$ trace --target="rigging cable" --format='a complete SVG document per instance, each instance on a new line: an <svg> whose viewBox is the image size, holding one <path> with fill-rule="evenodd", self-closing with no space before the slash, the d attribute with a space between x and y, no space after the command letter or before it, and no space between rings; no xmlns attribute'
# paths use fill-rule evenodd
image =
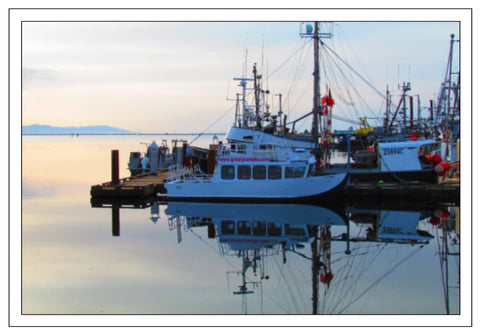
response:
<svg viewBox="0 0 480 336"><path fill-rule="evenodd" d="M420 246L420 247L414 250L403 259L398 262L394 265L393 265L380 277L368 287L353 300L346 306L342 309L339 312L339 314L343 313L343 312L357 301L386 277L391 274L394 270L404 263L409 259L423 247L424 246Z"/></svg>
<svg viewBox="0 0 480 336"><path fill-rule="evenodd" d="M369 110L371 114L375 116L375 114L372 110L371 108L356 88L350 81L347 77L347 76L344 72L339 66L339 65L332 60L332 62L336 67L339 73L344 77L346 82L351 86L359 98L360 102ZM349 96L351 101L352 101L349 91L347 91L348 95ZM324 48L328 48L325 44L321 44ZM328 53L325 53L330 57L332 56ZM355 70L354 70L349 66L350 69L355 72ZM380 94L384 99L384 95L380 93ZM378 90L374 88L375 91L379 92ZM356 75L360 76L357 72ZM366 81L366 80L362 78L362 80ZM369 84L370 87L374 87L372 86ZM354 107L354 103L352 103L353 105ZM330 50L332 49L327 49Z"/></svg>
<svg viewBox="0 0 480 336"><path fill-rule="evenodd" d="M444 258L447 258L447 255L445 253L445 241L441 247L440 242L439 229L440 228L436 227L437 245L440 264L441 278L442 284L442 288L444 295L444 301L447 314L449 314L448 296L447 291L446 277L448 277L448 275L445 269L444 264ZM442 241L445 234L444 229L442 229Z"/></svg>
<svg viewBox="0 0 480 336"><path fill-rule="evenodd" d="M308 41L305 41L300 48L299 48L291 55L281 64L279 66L266 76L267 80L269 78L281 68L287 63L298 53L303 49L305 48L305 47L308 43Z"/></svg>
<svg viewBox="0 0 480 336"><path fill-rule="evenodd" d="M204 130L200 133L191 141L190 141L189 145L190 145L203 135L213 126L222 119L236 107L234 106L233 105L230 109L225 112L217 119Z"/></svg>
<svg viewBox="0 0 480 336"><path fill-rule="evenodd" d="M379 95L383 98L385 99L386 98L384 94L380 91L377 89L371 84L360 74L352 67L347 63L337 54L329 47L322 41L320 41L322 46L327 49L343 63L351 70L371 88Z"/></svg>
<svg viewBox="0 0 480 336"><path fill-rule="evenodd" d="M290 296L294 305L295 310L298 314L299 310L297 303L295 299L295 297L290 287L290 285L288 285L288 282L283 271L283 267L284 266L278 268L282 269L282 271L280 274L280 275L284 280L287 285L287 288ZM274 260L278 267L278 263L278 262L275 258Z"/></svg>

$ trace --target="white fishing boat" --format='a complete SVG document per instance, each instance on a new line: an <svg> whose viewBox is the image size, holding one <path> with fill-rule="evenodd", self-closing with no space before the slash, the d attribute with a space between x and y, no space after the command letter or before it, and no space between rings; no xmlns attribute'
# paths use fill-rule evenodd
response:
<svg viewBox="0 0 480 336"><path fill-rule="evenodd" d="M331 161L330 135L332 135L331 122L333 117L332 110L335 103L330 89L321 96L319 86L319 47L323 53L332 53L338 57L326 44L324 40L329 38L333 35L322 33L319 29L319 23L315 22L302 37L313 39L314 45L314 103L312 111L293 121L287 123L286 114L282 110L282 97L279 93L278 113L272 113L267 99L270 92L262 88L262 76L254 65L251 78L234 78L242 89L241 93L237 95L237 105L234 124L227 132L225 141L231 143L273 144L295 148L302 148L312 151L325 172L331 173L348 172L350 176L350 182L411 182L436 183L439 175L444 174L449 168L442 162L449 158L442 152L441 162L434 162L424 159L428 155L432 155L438 150L434 140L429 140L426 131L420 131L420 117L414 126L412 97L406 94L412 87L409 82L402 86L402 97L392 118L387 109L384 127L378 127L379 133L372 132L377 128L370 127L366 117L360 118L364 127L358 130L372 131L371 137L362 144L366 146L356 152L352 148L351 134L347 135L349 143L347 150L348 154L348 162L341 163L337 160ZM295 124L307 117L313 117L312 130L301 133L295 133ZM410 98L410 124L406 119L399 121L402 106L404 115L408 98ZM254 102L248 102L247 98L249 91L253 91ZM387 102L392 100L387 89ZM251 82L253 87L247 87ZM393 135L393 130L399 128Z"/></svg>
<svg viewBox="0 0 480 336"><path fill-rule="evenodd" d="M221 144L217 153L217 165L214 173L210 175L204 173L197 169L191 170L180 165L170 166L168 180L165 184L169 201L176 200L192 201L253 202L284 202L311 201L333 193L345 184L347 175L345 172L329 174L319 173L316 169L316 159L310 152L304 149L295 149L271 145L243 143L232 143L228 144Z"/></svg>
<svg viewBox="0 0 480 336"><path fill-rule="evenodd" d="M436 141L432 140L410 140L408 141L378 142L365 150L361 150L357 151L352 154L352 162L332 164L325 167L324 171L330 173L342 171L347 171L350 176L350 182L370 182L375 181L394 182L415 181L432 183L437 182L439 167L442 167L442 158L438 155L429 155L436 149Z"/></svg>

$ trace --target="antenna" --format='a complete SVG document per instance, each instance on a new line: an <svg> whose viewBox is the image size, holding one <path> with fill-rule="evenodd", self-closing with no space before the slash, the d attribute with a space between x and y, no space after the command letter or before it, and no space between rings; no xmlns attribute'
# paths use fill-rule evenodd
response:
<svg viewBox="0 0 480 336"><path fill-rule="evenodd" d="M319 29L318 34L318 38L322 39L331 39L333 36L333 26L334 22L330 22L329 21L325 22L319 22L318 25ZM309 22L301 22L300 25L300 31L299 35L303 38L313 37L314 35L314 27L313 23Z"/></svg>

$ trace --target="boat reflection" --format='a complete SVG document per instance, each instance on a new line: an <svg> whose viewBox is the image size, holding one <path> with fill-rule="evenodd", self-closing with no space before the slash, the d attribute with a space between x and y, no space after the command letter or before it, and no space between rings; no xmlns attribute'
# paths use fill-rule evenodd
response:
<svg viewBox="0 0 480 336"><path fill-rule="evenodd" d="M369 293L383 278L395 272L398 267L410 259L413 253L431 242L435 237L443 239L451 232L455 237L449 241L458 248L459 238L458 230L451 223L456 221L455 208L425 206L421 208L410 205L403 209L397 205L371 207L367 204L345 204L341 203L320 205L262 204L233 204L179 203L168 203L165 213L171 230L176 230L178 243L182 241L181 235L183 231L193 232L207 226L208 238L217 240L220 254L226 257L237 257L242 259L236 271L227 272L241 277L241 282L233 294L242 296L243 313L247 313L247 294L254 294L258 288L262 293L264 281L270 279L270 274L266 270L265 264L268 259L279 255L283 265L287 264L288 254L308 261L310 268L309 285L311 289L311 313L347 313L349 307ZM405 257L390 265L384 273L360 294L350 293L350 299L346 301L347 293L343 293L336 303L330 305L331 311L325 309L330 294L333 278L337 278L336 290L341 284L343 292L347 287L344 282L349 281L353 283L359 279L353 274L342 274L346 269L353 270L353 266L345 263L358 261L358 256L367 254L365 246L375 243L375 248L369 250L374 257L378 257L387 245L402 245L410 249ZM448 278L450 272L442 266L442 275ZM324 287L322 304L320 305L320 286ZM446 299L446 313L450 313L448 299ZM374 268L375 262L372 258L368 265ZM449 288L448 280L442 281ZM335 276L334 272L340 272L339 277ZM444 260L448 254L443 252ZM450 255L458 255L450 251Z"/></svg>
<svg viewBox="0 0 480 336"><path fill-rule="evenodd" d="M227 283L234 276L236 286L228 291L234 297L241 297L243 313L248 313L247 297L251 303L260 301L260 312L264 314L262 298L267 297L270 306L265 310L291 314L351 314L368 313L383 314L382 308L377 308L378 300L387 306L389 313L411 314L414 303L407 303L400 309L397 301L393 307L388 298L380 298L374 293L392 289L399 284L391 279L402 278L401 288L395 287L395 292L413 295L408 288L416 288L418 281L432 281L437 284L438 289L430 291L430 295L435 296L431 308L420 313L428 313L459 314L459 254L460 246L459 207L453 204L445 205L413 203L388 203L384 200L357 201L333 200L329 203L313 205L291 204L220 204L171 202L165 205L151 200L139 202L103 200L100 204L92 203L93 207L112 208L112 236L120 237L120 210L149 208L150 222L168 224L168 229L176 234L178 243L182 242L184 234L197 236L204 243L215 249L217 254L228 264ZM293 303L282 302L288 299Z"/></svg>

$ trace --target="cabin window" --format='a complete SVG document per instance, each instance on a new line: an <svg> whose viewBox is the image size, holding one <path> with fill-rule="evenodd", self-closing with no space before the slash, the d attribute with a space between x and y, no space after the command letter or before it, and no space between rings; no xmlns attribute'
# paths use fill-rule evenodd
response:
<svg viewBox="0 0 480 336"><path fill-rule="evenodd" d="M235 225L234 221L229 220L225 220L221 222L221 230L222 234L234 234L235 232Z"/></svg>
<svg viewBox="0 0 480 336"><path fill-rule="evenodd" d="M237 224L237 233L239 234L250 235L251 233L251 223L247 221L239 221Z"/></svg>
<svg viewBox="0 0 480 336"><path fill-rule="evenodd" d="M296 178L303 177L305 173L306 169L306 166L287 166L285 170L285 178Z"/></svg>
<svg viewBox="0 0 480 336"><path fill-rule="evenodd" d="M306 234L304 227L300 227L288 224L285 224L285 235L290 236L305 236Z"/></svg>
<svg viewBox="0 0 480 336"><path fill-rule="evenodd" d="M281 168L281 166L277 165L273 165L268 167L268 179L281 179L282 175Z"/></svg>
<svg viewBox="0 0 480 336"><path fill-rule="evenodd" d="M266 166L253 166L253 178L255 179L259 179L261 180L266 179Z"/></svg>
<svg viewBox="0 0 480 336"><path fill-rule="evenodd" d="M238 144L238 147L237 152L240 153L244 153L245 155L246 151L246 145L244 144Z"/></svg>
<svg viewBox="0 0 480 336"><path fill-rule="evenodd" d="M237 167L237 173L238 179L246 180L251 178L251 168L250 166L242 165Z"/></svg>
<svg viewBox="0 0 480 336"><path fill-rule="evenodd" d="M259 147L261 150L268 150L266 149L270 150L274 149L274 146L270 144L260 144Z"/></svg>
<svg viewBox="0 0 480 336"><path fill-rule="evenodd" d="M221 178L229 180L234 179L234 173L235 171L234 166L233 166L227 165L229 166L222 166L221 169Z"/></svg>
<svg viewBox="0 0 480 336"><path fill-rule="evenodd" d="M282 229L281 225L276 223L270 222L268 224L268 232L269 236L281 236L282 230Z"/></svg>
<svg viewBox="0 0 480 336"><path fill-rule="evenodd" d="M255 221L254 223L253 221L253 235L257 236L261 236L266 235L266 222Z"/></svg>

